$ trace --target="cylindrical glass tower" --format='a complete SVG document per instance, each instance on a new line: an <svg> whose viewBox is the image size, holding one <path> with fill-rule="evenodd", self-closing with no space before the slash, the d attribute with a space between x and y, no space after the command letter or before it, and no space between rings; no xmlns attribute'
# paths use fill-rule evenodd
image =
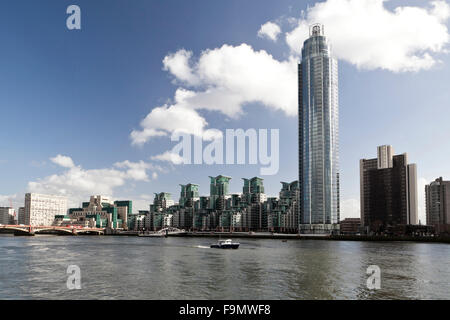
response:
<svg viewBox="0 0 450 320"><path fill-rule="evenodd" d="M336 59L332 56L330 44L324 34L324 30L322 25L317 24L310 27L310 36L304 43L302 51L302 59L299 65L299 164L300 206L300 233L330 233L339 229L340 210L339 197L339 143L338 139L339 131L338 125L339 121L338 98L338 64Z"/></svg>

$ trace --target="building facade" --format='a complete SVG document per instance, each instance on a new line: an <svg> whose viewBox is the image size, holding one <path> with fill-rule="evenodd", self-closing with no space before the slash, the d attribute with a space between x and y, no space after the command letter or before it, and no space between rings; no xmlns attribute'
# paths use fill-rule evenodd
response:
<svg viewBox="0 0 450 320"><path fill-rule="evenodd" d="M394 155L392 146L380 146L378 149L378 157L374 159L364 159L360 160L360 189L361 221L365 232L372 233L384 233L388 228L400 225L418 225L418 219L417 176L417 168L415 164L408 164L408 157L406 153L398 155Z"/></svg>
<svg viewBox="0 0 450 320"><path fill-rule="evenodd" d="M427 225L434 226L437 233L450 233L450 181L444 181L442 177L440 177L430 184L425 186L426 204L426 221Z"/></svg>
<svg viewBox="0 0 450 320"><path fill-rule="evenodd" d="M65 215L67 212L67 198L63 196L53 195L49 195L33 193L26 193L25 196L24 217L25 215L24 223L25 225L38 226L51 226L54 220L56 215Z"/></svg>
<svg viewBox="0 0 450 320"><path fill-rule="evenodd" d="M158 230L164 227L171 226L181 229L199 231L266 231L298 233L298 180L291 183L283 183L279 198L267 198L264 189L263 178L255 177L248 179L243 177L243 192L239 194L229 194L229 185L230 177L220 175L216 177L210 177L210 196L198 196L198 185L181 185L180 199L179 203L168 206L162 206L157 203L167 203L167 193L160 193L151 206L150 213L146 218L146 230Z"/></svg>
<svg viewBox="0 0 450 320"><path fill-rule="evenodd" d="M73 220L74 223L83 223L84 221L88 221L88 226L100 228L123 229L128 229L128 219L132 214L132 201L128 200L116 201L112 201L107 197L100 195L90 196L90 202L82 202L82 208L73 208L69 209L69 218Z"/></svg>
<svg viewBox="0 0 450 320"><path fill-rule="evenodd" d="M18 224L25 224L25 209L24 207L20 207L18 211Z"/></svg>
<svg viewBox="0 0 450 320"><path fill-rule="evenodd" d="M310 27L310 36L303 44L301 62L298 67L299 89L299 152L300 232L305 233L333 233L339 230L340 211L339 176L339 117L338 94L338 62L332 55L330 43L324 34L324 29L322 25L317 24Z"/></svg>
<svg viewBox="0 0 450 320"><path fill-rule="evenodd" d="M0 224L7 225L11 225L15 224L15 212L13 208L9 207L0 207Z"/></svg>
<svg viewBox="0 0 450 320"><path fill-rule="evenodd" d="M191 208L193 207L195 202L199 200L199 185L195 184L188 184L186 185L180 185L181 187L180 197L179 204L182 207L186 207Z"/></svg>
<svg viewBox="0 0 450 320"><path fill-rule="evenodd" d="M340 222L340 234L345 235L354 235L359 233L360 231L361 223L361 219L359 218L346 218Z"/></svg>

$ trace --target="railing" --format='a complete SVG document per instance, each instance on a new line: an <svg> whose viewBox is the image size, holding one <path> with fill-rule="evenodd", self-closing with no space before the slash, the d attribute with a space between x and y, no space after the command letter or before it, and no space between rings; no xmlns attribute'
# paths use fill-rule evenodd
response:
<svg viewBox="0 0 450 320"><path fill-rule="evenodd" d="M0 225L0 229L7 230L13 230L24 231L30 233L49 230L58 231L62 231L75 233L80 232L87 232L91 231L96 232L104 232L105 229L101 228L92 228L76 226L41 226L21 225Z"/></svg>

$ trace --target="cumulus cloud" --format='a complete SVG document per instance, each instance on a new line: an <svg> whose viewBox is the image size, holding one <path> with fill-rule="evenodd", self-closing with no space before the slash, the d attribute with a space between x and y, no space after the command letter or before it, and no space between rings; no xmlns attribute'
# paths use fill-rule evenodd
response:
<svg viewBox="0 0 450 320"><path fill-rule="evenodd" d="M67 168L71 168L75 166L72 159L69 157L58 154L56 157L50 158L51 161L56 164L63 167Z"/></svg>
<svg viewBox="0 0 450 320"><path fill-rule="evenodd" d="M297 18L286 18L291 31L286 33L286 41L291 49L290 56L283 60L278 60L264 50L257 51L245 43L237 46L226 45L213 49L206 49L197 56L191 51L184 49L168 54L163 60L163 69L172 76L174 84L178 85L173 99L165 105L154 107L140 123L140 127L131 132L130 137L132 144L141 146L153 138L167 136L179 133L188 133L211 140L222 134L217 130L211 129L204 116L204 110L220 113L231 119L235 119L243 114L245 105L255 103L270 110L282 111L289 116L297 116L297 64L302 44L308 36L310 24L319 22L325 25L325 32L331 40L334 52L338 58L365 70L383 69L395 72L416 71L430 68L438 62L437 54L445 52L449 39L446 23L450 16L450 8L447 2L442 0L431 1L425 7L411 6L398 6L392 10L385 6L389 0L327 0L310 7ZM271 22L262 25L258 33L260 37L276 40L281 32L279 25Z"/></svg>
<svg viewBox="0 0 450 320"><path fill-rule="evenodd" d="M325 32L331 41L334 53L338 58L346 61L362 69L370 70L383 69L395 72L402 72L417 71L432 68L438 61L437 54L445 52L450 38L446 24L450 16L450 5L445 1L441 0L429 2L427 7L407 6L399 6L392 10L387 9L385 3L390 0L329 0L317 3L302 13L303 17L298 19L296 28L286 34L286 41L294 53L300 54L303 41L308 37L310 24L319 22L325 26Z"/></svg>
<svg viewBox="0 0 450 320"><path fill-rule="evenodd" d="M163 161L171 162L172 163L178 165L178 164L182 164L184 161L182 157L179 154L171 152L172 151L167 151L163 153L158 155L156 155L151 157L152 160Z"/></svg>
<svg viewBox="0 0 450 320"><path fill-rule="evenodd" d="M67 169L60 174L55 174L28 183L28 191L39 193L67 195L70 205L78 205L80 201L85 201L90 195L97 194L112 196L116 188L124 186L127 181L150 181L146 170L157 170L159 168L143 161L137 162L124 161L116 163L112 168L94 169L84 169L80 166L76 166L70 157L60 155L50 160Z"/></svg>
<svg viewBox="0 0 450 320"><path fill-rule="evenodd" d="M189 63L193 53L184 49L172 54L167 55L163 60L163 70L168 71L172 74L175 75L176 79L190 83L194 83L198 81L197 76L193 73Z"/></svg>
<svg viewBox="0 0 450 320"><path fill-rule="evenodd" d="M133 130L131 134L132 145L141 145L148 141L150 138L160 136L166 136L173 133L185 133L203 137L207 140L217 135L217 132L205 128L208 124L204 118L186 102L187 97L192 97L195 93L182 89L178 89L175 96L175 101L173 105L166 105L154 108L140 123L142 130Z"/></svg>
<svg viewBox="0 0 450 320"><path fill-rule="evenodd" d="M297 59L293 57L283 61L276 60L264 50L256 51L250 46L245 43L238 46L223 45L219 48L203 51L198 59L193 61L193 53L182 50L163 59L164 67L177 81L184 84L175 91L174 103L154 108L140 124L142 129L133 131L130 136L133 144L142 145L153 137L167 135L174 132L190 133L211 140L220 133L215 130L207 129L208 122L199 114L198 110L205 110L219 112L230 118L236 118L243 114L243 106L248 103L258 103L272 110L279 110L290 116L295 116L297 112Z"/></svg>
<svg viewBox="0 0 450 320"><path fill-rule="evenodd" d="M266 38L276 42L277 39L279 34L281 33L281 29L279 25L273 22L268 22L262 25L258 32L258 36L262 38Z"/></svg>
<svg viewBox="0 0 450 320"><path fill-rule="evenodd" d="M144 162L145 161L133 162L128 161L130 160L126 160L122 162L115 163L114 166L118 168L126 169L126 176L131 179L138 181L149 181L149 178L147 174L147 170L150 169L155 169L155 168L152 164Z"/></svg>

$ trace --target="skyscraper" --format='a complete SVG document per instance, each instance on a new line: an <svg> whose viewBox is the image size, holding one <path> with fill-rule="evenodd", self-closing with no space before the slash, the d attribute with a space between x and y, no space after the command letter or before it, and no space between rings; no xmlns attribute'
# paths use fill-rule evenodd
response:
<svg viewBox="0 0 450 320"><path fill-rule="evenodd" d="M361 223L367 232L386 232L389 226L404 225L414 225L418 224L417 172L416 164L408 164L408 158L406 153L398 155L393 155L393 150L391 146L382 146L378 148L378 157L374 159L364 159L360 160Z"/></svg>
<svg viewBox="0 0 450 320"><path fill-rule="evenodd" d="M339 133L338 86L338 62L332 55L330 44L324 34L324 26L317 24L310 27L310 37L304 42L302 50L302 59L298 69L299 83L299 148L300 232L305 233L330 233L339 229L340 210L339 189L339 144L338 137Z"/></svg>

